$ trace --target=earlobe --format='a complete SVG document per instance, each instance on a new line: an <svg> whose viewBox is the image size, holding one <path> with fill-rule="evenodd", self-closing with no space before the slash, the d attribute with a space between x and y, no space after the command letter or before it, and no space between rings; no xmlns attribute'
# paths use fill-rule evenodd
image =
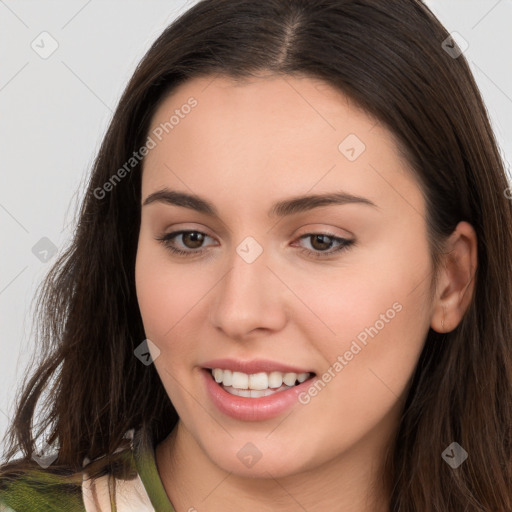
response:
<svg viewBox="0 0 512 512"><path fill-rule="evenodd" d="M431 324L432 329L441 333L450 332L458 326L470 304L474 293L477 262L477 237L474 228L467 222L461 221L457 226L446 242L446 250L442 255L436 292L434 300Z"/></svg>

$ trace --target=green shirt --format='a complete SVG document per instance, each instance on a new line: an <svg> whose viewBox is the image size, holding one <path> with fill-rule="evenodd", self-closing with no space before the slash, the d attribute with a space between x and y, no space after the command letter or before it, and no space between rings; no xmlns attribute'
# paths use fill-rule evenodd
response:
<svg viewBox="0 0 512 512"><path fill-rule="evenodd" d="M120 512L176 512L166 493L158 472L156 464L154 446L138 432L132 433L131 449L127 457L131 468L136 472L136 478L130 480L115 478L110 474L94 479L88 478L85 472L82 485L65 483L55 483L55 477L45 477L45 471L39 471L36 477L24 477L9 481L0 482L0 512L93 512L110 510ZM109 484L115 483L116 508L110 505Z"/></svg>

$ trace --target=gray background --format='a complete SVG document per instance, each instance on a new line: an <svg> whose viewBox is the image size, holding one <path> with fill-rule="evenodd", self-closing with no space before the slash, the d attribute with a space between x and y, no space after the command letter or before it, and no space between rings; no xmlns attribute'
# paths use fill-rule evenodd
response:
<svg viewBox="0 0 512 512"><path fill-rule="evenodd" d="M20 384L26 365L33 357L34 345L31 334L33 308L31 304L37 286L71 236L74 227L77 199L83 195L85 179L120 95L137 63L163 29L179 14L196 1L173 1L26 1L0 0L0 119L1 165L0 210L1 231L0 316L0 439L4 433L13 410L16 387ZM508 170L512 155L512 0L428 0L428 4L448 30L459 32L470 45L465 52L485 100ZM51 44L58 44L56 51L45 60L31 46L42 52L51 48ZM46 31L51 36L39 36Z"/></svg>

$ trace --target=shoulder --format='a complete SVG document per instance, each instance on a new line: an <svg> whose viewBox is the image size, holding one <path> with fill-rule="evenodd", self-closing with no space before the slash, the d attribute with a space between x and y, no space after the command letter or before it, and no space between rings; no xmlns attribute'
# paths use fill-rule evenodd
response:
<svg viewBox="0 0 512 512"><path fill-rule="evenodd" d="M18 471L0 479L0 512L110 512L114 501L119 512L142 512L153 510L144 487L138 475L129 477L125 475L122 477L109 473L99 476L92 476L85 470L79 475L70 480L47 470L31 470L23 473Z"/></svg>
<svg viewBox="0 0 512 512"><path fill-rule="evenodd" d="M80 485L64 481L61 476L38 470L30 470L23 473L3 476L0 481L0 512L84 512L84 508Z"/></svg>
<svg viewBox="0 0 512 512"><path fill-rule="evenodd" d="M131 430L129 447L121 448L115 451L112 457L100 457L91 461L87 457L80 471L73 473L60 471L55 468L20 470L15 463L9 464L9 471L5 466L0 469L0 512L109 512L114 509L120 512L154 512L153 503L158 503L159 509L174 512L159 479L151 447L139 433L135 438ZM153 494L153 498L149 497L148 490Z"/></svg>
<svg viewBox="0 0 512 512"><path fill-rule="evenodd" d="M86 467L83 472L82 491L82 498L86 512L107 512L113 509L111 503L115 503L117 512L155 512L151 501L138 470L138 449L134 447L134 438L139 439L140 435L134 436L134 429L125 435L131 440L129 449L118 451L118 465L106 474L92 477Z"/></svg>
<svg viewBox="0 0 512 512"><path fill-rule="evenodd" d="M82 488L83 497L83 501L86 512L106 512L111 510L111 503L114 498L118 511L127 512L153 512L153 508L146 491L139 476L132 479L118 479L108 474L98 478L88 478L84 476Z"/></svg>

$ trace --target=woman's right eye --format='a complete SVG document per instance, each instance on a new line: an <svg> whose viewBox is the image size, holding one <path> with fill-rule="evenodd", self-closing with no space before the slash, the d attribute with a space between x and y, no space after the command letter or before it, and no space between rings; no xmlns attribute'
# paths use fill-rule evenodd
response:
<svg viewBox="0 0 512 512"><path fill-rule="evenodd" d="M202 232L193 230L181 230L166 234L155 239L159 241L168 249L175 254L182 256L190 256L200 254L206 250L202 248L196 249L192 247L187 247L188 245L197 246L202 244L206 238L211 238L210 236ZM176 247L174 239L181 236L183 245L190 250L184 250Z"/></svg>

